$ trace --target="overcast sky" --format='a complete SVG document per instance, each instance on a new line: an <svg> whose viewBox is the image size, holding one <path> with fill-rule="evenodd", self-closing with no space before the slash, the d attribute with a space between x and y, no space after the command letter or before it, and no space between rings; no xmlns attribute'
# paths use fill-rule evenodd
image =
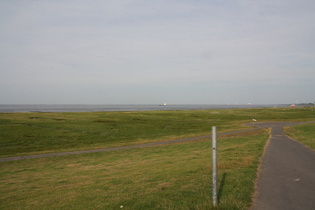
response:
<svg viewBox="0 0 315 210"><path fill-rule="evenodd" d="M315 102L315 0L309 0L93 0L0 0L0 104L158 104L166 102L170 104L248 104L267 104Z"/></svg>

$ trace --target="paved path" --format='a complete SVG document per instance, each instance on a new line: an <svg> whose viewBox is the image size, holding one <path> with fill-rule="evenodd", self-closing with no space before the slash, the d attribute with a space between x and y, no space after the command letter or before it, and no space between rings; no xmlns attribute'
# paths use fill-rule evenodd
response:
<svg viewBox="0 0 315 210"><path fill-rule="evenodd" d="M262 127L272 127L271 137L262 160L262 164L257 183L257 190L252 210L315 210L315 152L301 144L291 139L284 134L282 127L287 126L295 125L300 123L256 123L255 126Z"/></svg>

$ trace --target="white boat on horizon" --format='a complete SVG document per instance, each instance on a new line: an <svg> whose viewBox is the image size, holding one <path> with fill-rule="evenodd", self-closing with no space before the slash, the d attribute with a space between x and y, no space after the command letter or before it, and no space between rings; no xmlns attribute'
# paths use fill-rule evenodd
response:
<svg viewBox="0 0 315 210"><path fill-rule="evenodd" d="M162 104L158 105L160 106L166 106L168 104L164 103Z"/></svg>

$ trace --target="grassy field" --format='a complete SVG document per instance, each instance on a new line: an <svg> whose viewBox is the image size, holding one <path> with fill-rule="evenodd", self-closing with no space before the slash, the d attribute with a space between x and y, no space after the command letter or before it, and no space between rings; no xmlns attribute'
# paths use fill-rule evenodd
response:
<svg viewBox="0 0 315 210"><path fill-rule="evenodd" d="M120 209L120 205L127 209L212 209L211 192L211 143L209 139L202 140L164 146L108 152L102 152L89 154L8 162L0 163L1 168L0 179L0 209ZM218 165L219 177L219 199L220 209L245 209L250 208L259 159L268 136L268 130L259 130L241 134L246 136L225 137L218 141L219 149L219 161Z"/></svg>
<svg viewBox="0 0 315 210"><path fill-rule="evenodd" d="M0 162L0 209L122 209L157 209L213 209L211 199L211 139L203 139L202 140L145 148L114 151L55 157L4 162ZM2 157L25 154L44 153L56 151L66 151L91 148L101 148L155 141L175 139L183 137L210 134L211 126L216 125L219 132L246 129L245 123L250 123L254 117L258 122L267 121L310 121L315 120L315 114L312 108L286 109L276 109L209 110L144 112L62 113L0 113L0 145ZM264 147L269 137L269 130L265 129L223 136L218 138L219 205L218 209L248 209L251 205L260 157L262 156ZM286 131L290 135L294 135L300 140L302 136L314 140L314 123L295 127ZM299 133L295 130L304 131Z"/></svg>
<svg viewBox="0 0 315 210"><path fill-rule="evenodd" d="M249 127L243 124L252 122L253 117L259 121L285 121L289 120L298 121L309 121L315 119L315 112L310 108L300 108L296 109L284 108L276 108L274 109L246 109L212 110L172 111L129 112L56 113L0 113L0 157L65 151L111 147L143 143L155 141L164 141L172 139L209 134L212 126L217 126L219 132L224 132L234 130L241 130Z"/></svg>

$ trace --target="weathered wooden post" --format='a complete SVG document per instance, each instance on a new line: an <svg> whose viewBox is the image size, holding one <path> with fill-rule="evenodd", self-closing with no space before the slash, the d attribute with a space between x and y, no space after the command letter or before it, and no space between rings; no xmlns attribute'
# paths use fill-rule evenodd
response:
<svg viewBox="0 0 315 210"><path fill-rule="evenodd" d="M217 206L217 152L216 137L217 139L216 130L216 126L212 126L212 194L213 206Z"/></svg>

